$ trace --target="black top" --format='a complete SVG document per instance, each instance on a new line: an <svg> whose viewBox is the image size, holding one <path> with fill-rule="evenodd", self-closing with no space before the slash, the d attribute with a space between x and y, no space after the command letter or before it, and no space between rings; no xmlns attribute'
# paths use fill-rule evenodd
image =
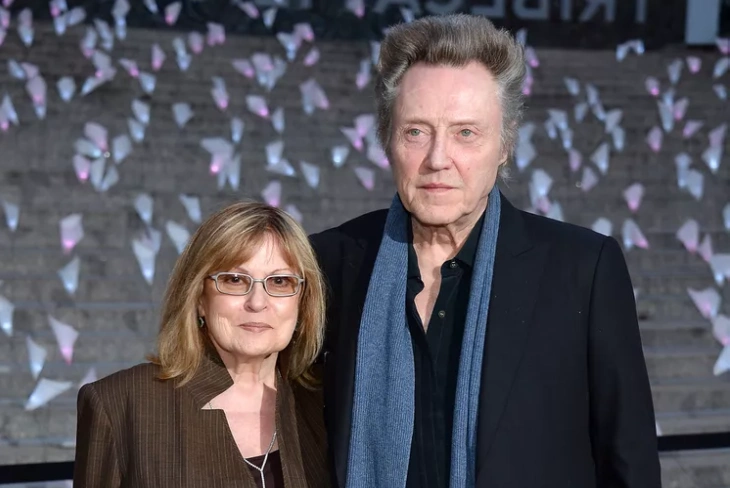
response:
<svg viewBox="0 0 730 488"><path fill-rule="evenodd" d="M471 284L471 278L480 234L484 219L483 214L455 258L444 262L441 267L441 284L426 332L415 305L415 297L424 288L413 243L412 229L409 224L409 250L406 306L408 323L411 332L415 371L415 419L407 484L407 488L447 487L449 482L454 406L461 348Z"/></svg>
<svg viewBox="0 0 730 488"><path fill-rule="evenodd" d="M266 488L284 488L284 484L280 453L278 449L269 453L268 458L264 467L264 476ZM260 471L250 466L248 466L255 483L258 488L263 488ZM247 458L248 461L256 466L260 467L264 460L265 455Z"/></svg>

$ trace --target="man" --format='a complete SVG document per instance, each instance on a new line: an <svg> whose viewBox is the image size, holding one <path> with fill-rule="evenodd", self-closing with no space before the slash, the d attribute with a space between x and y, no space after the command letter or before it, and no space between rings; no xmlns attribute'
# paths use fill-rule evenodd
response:
<svg viewBox="0 0 730 488"><path fill-rule="evenodd" d="M331 292L325 350L325 413L335 486L351 488L451 487L516 488L659 488L660 480L652 402L629 275L618 242L588 230L519 211L500 194L494 183L511 156L522 108L521 90L525 72L522 49L508 33L496 29L486 18L452 15L423 19L393 28L382 43L376 86L378 136L392 164L397 193L390 210L374 212L312 237Z"/></svg>

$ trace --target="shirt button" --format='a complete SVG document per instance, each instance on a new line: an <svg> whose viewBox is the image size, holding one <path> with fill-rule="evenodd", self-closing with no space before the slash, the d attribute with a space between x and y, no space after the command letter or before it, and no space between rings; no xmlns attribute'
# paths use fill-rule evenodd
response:
<svg viewBox="0 0 730 488"><path fill-rule="evenodd" d="M456 262L457 261L451 261L450 264L450 268L454 269L455 268L458 266Z"/></svg>
<svg viewBox="0 0 730 488"><path fill-rule="evenodd" d="M444 318L446 314L444 310L442 310L438 312L438 314L439 318L443 319Z"/></svg>

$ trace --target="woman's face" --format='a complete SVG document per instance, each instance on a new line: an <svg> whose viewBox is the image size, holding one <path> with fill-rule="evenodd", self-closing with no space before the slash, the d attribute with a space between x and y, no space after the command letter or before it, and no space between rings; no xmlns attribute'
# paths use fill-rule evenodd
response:
<svg viewBox="0 0 730 488"><path fill-rule="evenodd" d="M198 310L199 315L205 319L209 336L221 356L230 355L240 360L263 358L283 350L290 343L297 321L301 289L295 296L277 297L268 295L262 283L256 282L248 295L236 296L219 293L212 279L206 279ZM216 272L244 273L256 279L263 279L271 275L300 275L284 259L277 241L270 237L265 237L249 260L229 270L217 270ZM228 286L244 286L241 279L234 279ZM223 286L223 279L219 279L219 286ZM275 292L273 285L269 290Z"/></svg>

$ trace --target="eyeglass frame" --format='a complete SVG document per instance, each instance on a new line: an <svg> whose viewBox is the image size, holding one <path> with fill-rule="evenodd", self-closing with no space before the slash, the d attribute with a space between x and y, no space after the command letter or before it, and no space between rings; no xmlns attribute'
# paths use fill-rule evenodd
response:
<svg viewBox="0 0 730 488"><path fill-rule="evenodd" d="M292 297L300 293L302 288L302 284L305 283L305 279L295 274L275 274L269 275L261 279L257 279L250 275L245 273L231 272L219 272L213 275L209 275L206 277L214 281L216 290L220 293L229 296L245 296L251 293L255 284L257 283L261 283L267 295L276 298ZM220 290L218 281L218 277L222 275L227 275L244 276L251 279L251 284L249 289L246 293L238 294L227 293ZM274 295L269 292L266 285L266 280L273 277L280 277L295 278L298 280L296 290L293 294L278 295Z"/></svg>

